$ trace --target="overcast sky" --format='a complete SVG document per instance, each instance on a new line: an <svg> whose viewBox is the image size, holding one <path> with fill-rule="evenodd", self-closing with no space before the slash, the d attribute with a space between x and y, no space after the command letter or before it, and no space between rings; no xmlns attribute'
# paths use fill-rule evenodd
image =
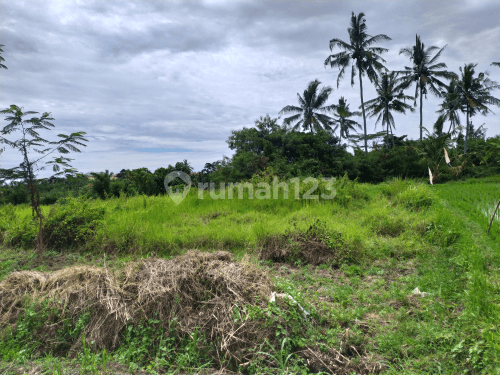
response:
<svg viewBox="0 0 500 375"><path fill-rule="evenodd" d="M309 82L318 79L321 87L330 86L333 90L325 106L335 103L344 95L353 111L360 106L358 79L351 88L349 70L337 89L336 83L338 70L323 66L327 56L341 51L336 47L330 52L329 41L337 37L349 43L348 31L351 13L365 12L368 35L386 34L393 40L376 45L390 50L382 55L389 70L400 70L411 63L399 50L414 45L417 33L426 47L447 45L439 61L447 64L448 69L457 73L464 63L477 63L476 72L489 71L491 79L500 82L500 69L489 64L500 60L500 1L490 1L277 1L200 1L196 0L122 1L26 1L0 0L0 40L7 70L1 69L0 110L13 104L32 112L50 112L56 129L40 134L48 140L57 140L57 134L85 131L89 142L80 153L71 153L72 165L82 173L148 167L151 171L187 159L196 172L206 164L233 155L226 142L232 130L255 126L255 121L267 114L281 121L292 114L281 116L277 113L287 105L299 106L297 92L302 96ZM413 114L395 115L396 135L407 135L415 140L418 136L419 108ZM500 133L500 107L491 107L495 114L472 118L475 125L485 124L489 137ZM429 94L423 105L424 126L432 128L440 100ZM21 154L7 146L1 157L1 168L19 166ZM364 99L374 98L375 90L365 76L364 81ZM374 132L375 118L367 118L368 132ZM0 114L1 127L8 124L5 114ZM6 137L12 140L19 138L19 132ZM39 177L50 177L50 171L41 173ZM405 94L414 95L414 85Z"/></svg>

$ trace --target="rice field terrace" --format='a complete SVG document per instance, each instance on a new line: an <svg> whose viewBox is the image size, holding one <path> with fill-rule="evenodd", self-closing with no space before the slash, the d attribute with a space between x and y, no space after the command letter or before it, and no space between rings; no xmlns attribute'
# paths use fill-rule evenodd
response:
<svg viewBox="0 0 500 375"><path fill-rule="evenodd" d="M377 185L363 184L343 178L331 182L320 182L314 193L319 199L301 199L313 184L292 185L287 198L283 189L269 199L256 199L248 189L240 197L237 187L208 192L192 188L178 205L168 195L153 197L140 196L96 200L70 197L51 206L43 206L45 241L49 246L41 257L31 250L39 229L29 205L0 206L0 374L410 374L500 374L500 220L494 219L488 235L487 230L500 193L500 178L489 177L431 186L419 181L398 179ZM336 193L332 200L320 196L331 192L332 185Z"/></svg>

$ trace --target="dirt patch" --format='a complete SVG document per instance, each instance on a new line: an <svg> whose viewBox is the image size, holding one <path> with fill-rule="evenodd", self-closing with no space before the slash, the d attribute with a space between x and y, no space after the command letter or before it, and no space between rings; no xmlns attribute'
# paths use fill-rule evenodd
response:
<svg viewBox="0 0 500 375"><path fill-rule="evenodd" d="M42 258L38 257L28 260L24 259L17 262L17 266L16 268L20 269L29 264L32 268L36 268L43 265L48 268L48 271L53 271L61 269L65 267L74 260L66 254L61 254L54 257L46 257Z"/></svg>
<svg viewBox="0 0 500 375"><path fill-rule="evenodd" d="M211 213L201 216L202 221L206 224L207 224L211 221L216 219L219 217L225 217L229 214L225 212L214 212L212 213Z"/></svg>

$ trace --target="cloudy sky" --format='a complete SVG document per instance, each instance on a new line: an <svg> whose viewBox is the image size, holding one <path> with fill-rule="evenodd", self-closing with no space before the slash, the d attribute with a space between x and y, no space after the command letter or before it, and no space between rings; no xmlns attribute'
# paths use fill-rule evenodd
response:
<svg viewBox="0 0 500 375"><path fill-rule="evenodd" d="M82 153L71 153L72 165L82 172L129 169L144 167L154 170L187 159L196 172L206 164L233 155L226 142L232 130L255 126L255 121L267 114L281 122L290 115L281 116L277 113L287 105L299 105L297 94L302 96L309 82L318 78L322 87L331 86L333 91L326 105L337 103L340 96L346 97L352 111L360 105L358 80L351 88L349 70L337 89L336 82L338 70L323 66L326 58L340 49L329 50L329 41L334 37L349 42L348 31L351 13L365 12L368 35L386 34L393 40L377 45L390 50L382 55L389 70L399 70L411 63L399 50L414 45L418 33L426 47L447 45L439 61L455 72L466 63L477 63L476 72L489 70L491 79L500 82L500 69L489 64L500 59L500 1L332 1L218 0L96 1L0 0L0 40L7 70L1 69L0 110L15 104L27 111L50 112L56 129L41 133L46 139L57 140L56 134L87 131L88 147L81 147ZM396 134L418 138L418 107L414 114L396 115ZM493 107L494 114L473 118L474 125L485 124L489 137L500 133L500 108ZM424 102L424 126L432 127L440 101L430 94ZM2 169L20 164L20 153L8 147L0 159ZM375 90L365 77L365 100L373 99ZM374 131L375 118L367 119L369 133ZM0 114L1 127L7 125L6 114ZM19 132L6 137L11 140L19 138ZM39 177L48 177L51 172L42 172ZM405 93L413 96L414 86Z"/></svg>

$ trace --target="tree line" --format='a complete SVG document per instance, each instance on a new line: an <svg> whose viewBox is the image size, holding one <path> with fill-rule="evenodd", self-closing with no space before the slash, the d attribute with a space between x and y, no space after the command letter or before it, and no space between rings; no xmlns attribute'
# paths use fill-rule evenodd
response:
<svg viewBox="0 0 500 375"><path fill-rule="evenodd" d="M351 66L351 86L355 85L354 78L358 76L360 93L361 111L351 111L344 97L338 98L338 104L324 106L332 91L329 86L318 92L319 80L310 82L302 97L298 94L300 107L288 105L278 113L298 113L283 120L282 126L268 116L256 122L256 127L232 132L227 142L231 150L235 150L233 157L209 163L197 174L186 160L152 172L145 168L121 171L118 181L111 181L111 172L92 173L94 179L90 184L87 176L80 174L68 163L72 160L64 156L70 152L81 152L76 146L86 146L85 132L81 131L68 135L58 134L59 140L49 141L40 136L39 131L53 128L50 113L44 113L40 118L22 119L25 115L39 112L25 112L15 104L0 112L12 115L5 120L12 121L0 131L0 142L20 151L23 161L16 168L0 169L0 186L7 180L19 181L0 188L0 203L22 203L27 200L31 203L33 216L38 218L41 230L43 218L40 208L40 189L45 193L51 190L47 183L37 184L36 173L51 166L55 177L64 174L69 185L67 194L88 194L104 199L109 196L145 194L156 195L165 193L162 179L173 170L181 170L191 175L193 182L236 182L248 179L255 175L272 174L283 178L299 176L334 176L347 175L365 182L379 182L391 177L424 177L426 169L433 172L436 181L445 181L451 178L499 173L499 137L486 140L483 127L474 128L470 119L478 114L485 115L492 112L489 105L500 106L500 100L491 95L491 91L500 88L498 84L488 78L488 72L475 73L476 64L469 63L459 68L460 75L446 70L446 64L438 61L445 47L433 46L426 48L417 34L414 46L402 48L399 53L408 57L412 65L399 71L390 71L382 64L387 62L379 55L389 51L374 44L392 39L384 34L373 36L367 34L365 15L361 12L356 16L353 11L348 29L349 43L336 38L330 40L330 50L337 46L341 51L328 57L323 64L340 70L337 79L337 88L347 69ZM395 135L395 122L392 114L415 110L419 98L420 121L419 126L420 140L414 141ZM429 93L443 99L433 129L427 129L422 122L423 99ZM363 95L363 78L365 74L375 87L377 96L365 102ZM383 130L372 134L367 133L366 116L377 117L375 126L381 123ZM14 142L4 137L15 131L22 131L22 137ZM415 92L412 97L403 93L415 82ZM354 155L348 152L343 140L354 146ZM49 203L55 199L48 194L43 195L42 202ZM466 125L461 126L459 113L466 114ZM352 118L363 115L363 127ZM28 157L31 149L42 156L35 158ZM50 161L41 162L46 156L58 154ZM367 149L369 139L373 141L370 154ZM362 139L364 152L357 144ZM444 160L443 149L447 156L452 162ZM363 129L363 134L353 133L357 129ZM448 131L444 130L445 122L449 122ZM500 67L500 63L494 61L491 65ZM413 107L405 102L414 100ZM330 112L332 117L318 112ZM5 65L0 63L0 68L7 69ZM490 162L485 164L487 154ZM37 246L43 250L41 241Z"/></svg>

